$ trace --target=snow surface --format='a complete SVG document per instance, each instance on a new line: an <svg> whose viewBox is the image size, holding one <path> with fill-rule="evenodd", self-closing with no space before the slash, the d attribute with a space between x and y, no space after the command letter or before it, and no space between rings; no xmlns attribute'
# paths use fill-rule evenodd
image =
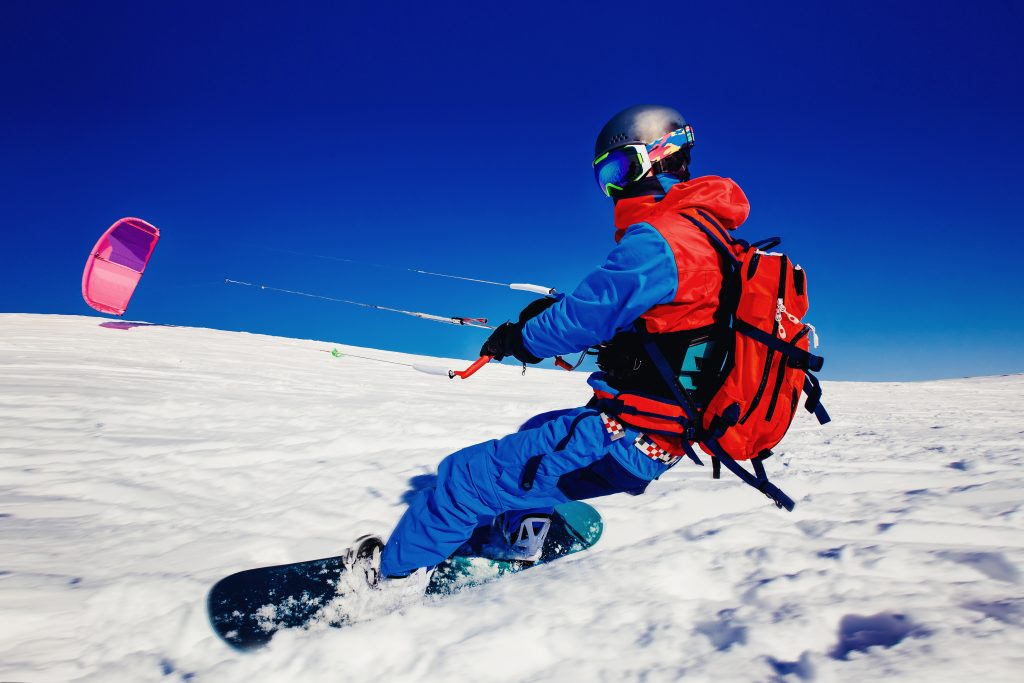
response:
<svg viewBox="0 0 1024 683"><path fill-rule="evenodd" d="M606 520L605 538L587 552L441 600L427 601L352 628L283 633L262 653L238 655L215 637L204 614L206 592L218 578L243 568L334 555L362 532L389 532L411 490L424 484L442 456L464 445L508 433L531 414L586 401L583 375L490 365L469 381L450 381L399 366L321 353L335 344L169 326L112 327L101 318L11 314L0 316L0 681L468 680L473 681L858 681L868 677L903 681L1024 680L1024 507L1024 375L921 383L826 383L826 398L835 421L822 429L803 411L769 470L799 506L788 515L734 479L712 480L708 471L683 462L641 497L615 496L595 501ZM439 361L382 351L350 349L382 360L435 364Z"/></svg>

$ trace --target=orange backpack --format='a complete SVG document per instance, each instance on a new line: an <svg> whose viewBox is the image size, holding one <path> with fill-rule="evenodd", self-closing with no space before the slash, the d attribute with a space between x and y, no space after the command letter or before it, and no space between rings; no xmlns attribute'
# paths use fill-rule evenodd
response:
<svg viewBox="0 0 1024 683"><path fill-rule="evenodd" d="M810 345L818 346L814 327L801 321L808 308L806 272L784 255L767 251L781 243L777 237L751 244L733 239L711 215L698 209L695 216L688 211L680 214L702 231L722 255L726 266L721 304L722 333L731 347L719 378L720 384L704 407L696 404L674 375L657 347L649 337L644 346L690 420L700 426L692 434L703 450L713 457L714 475L717 479L722 464L784 508L792 510L795 503L767 479L762 462L785 435L794 417L801 392L807 395L805 406L823 425L831 419L820 402L821 388L813 373L822 368L823 358L810 352ZM751 460L754 475L735 462ZM699 462L691 447L686 454Z"/></svg>

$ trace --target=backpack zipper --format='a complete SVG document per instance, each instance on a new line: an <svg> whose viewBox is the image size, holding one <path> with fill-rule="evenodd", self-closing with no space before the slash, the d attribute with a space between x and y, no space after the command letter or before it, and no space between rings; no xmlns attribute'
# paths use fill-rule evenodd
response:
<svg viewBox="0 0 1024 683"><path fill-rule="evenodd" d="M765 421L770 421L774 413L781 390L783 382L785 368L787 364L784 354L780 360L777 373L776 380L771 400L765 416ZM809 332L809 328L805 326L790 342L795 345L799 340Z"/></svg>
<svg viewBox="0 0 1024 683"><path fill-rule="evenodd" d="M758 405L766 388L775 354L774 349L769 348L768 351L760 385L746 413L740 420L740 424L744 424L752 414ZM785 294L786 275L788 263L788 258L783 255L780 261L780 274L777 301L782 302ZM771 335L777 336L781 319L781 311L776 313Z"/></svg>

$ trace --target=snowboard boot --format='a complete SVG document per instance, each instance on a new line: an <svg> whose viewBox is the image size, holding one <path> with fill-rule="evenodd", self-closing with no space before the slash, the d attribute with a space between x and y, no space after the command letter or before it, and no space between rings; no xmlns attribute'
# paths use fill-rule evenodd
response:
<svg viewBox="0 0 1024 683"><path fill-rule="evenodd" d="M513 560L532 564L539 560L543 551L544 542L551 526L551 514L547 512L531 511L510 511L498 515L492 524L505 540L507 548L503 548L498 559Z"/></svg>
<svg viewBox="0 0 1024 683"><path fill-rule="evenodd" d="M380 571L381 553L385 544L378 536L368 535L358 538L348 552L346 563L350 570L362 574L371 588L387 594L389 601L399 601L404 597L423 596L433 572L433 569L421 568L404 577L384 577Z"/></svg>
<svg viewBox="0 0 1024 683"><path fill-rule="evenodd" d="M379 577L374 587L383 594L389 603L398 604L403 604L423 597L430 583L433 573L433 568L420 568L403 577Z"/></svg>

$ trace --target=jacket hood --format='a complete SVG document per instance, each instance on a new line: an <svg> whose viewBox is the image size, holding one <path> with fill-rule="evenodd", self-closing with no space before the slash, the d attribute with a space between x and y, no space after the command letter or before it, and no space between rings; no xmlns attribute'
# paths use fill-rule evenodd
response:
<svg viewBox="0 0 1024 683"><path fill-rule="evenodd" d="M703 176L671 186L663 197L646 196L620 199L615 205L614 218L616 229L616 241L620 240L626 229L635 224L645 222L653 215L667 213L677 213L687 209L701 209L712 215L726 228L731 230L741 225L747 219L750 210L749 203L743 191L732 179L715 176Z"/></svg>

